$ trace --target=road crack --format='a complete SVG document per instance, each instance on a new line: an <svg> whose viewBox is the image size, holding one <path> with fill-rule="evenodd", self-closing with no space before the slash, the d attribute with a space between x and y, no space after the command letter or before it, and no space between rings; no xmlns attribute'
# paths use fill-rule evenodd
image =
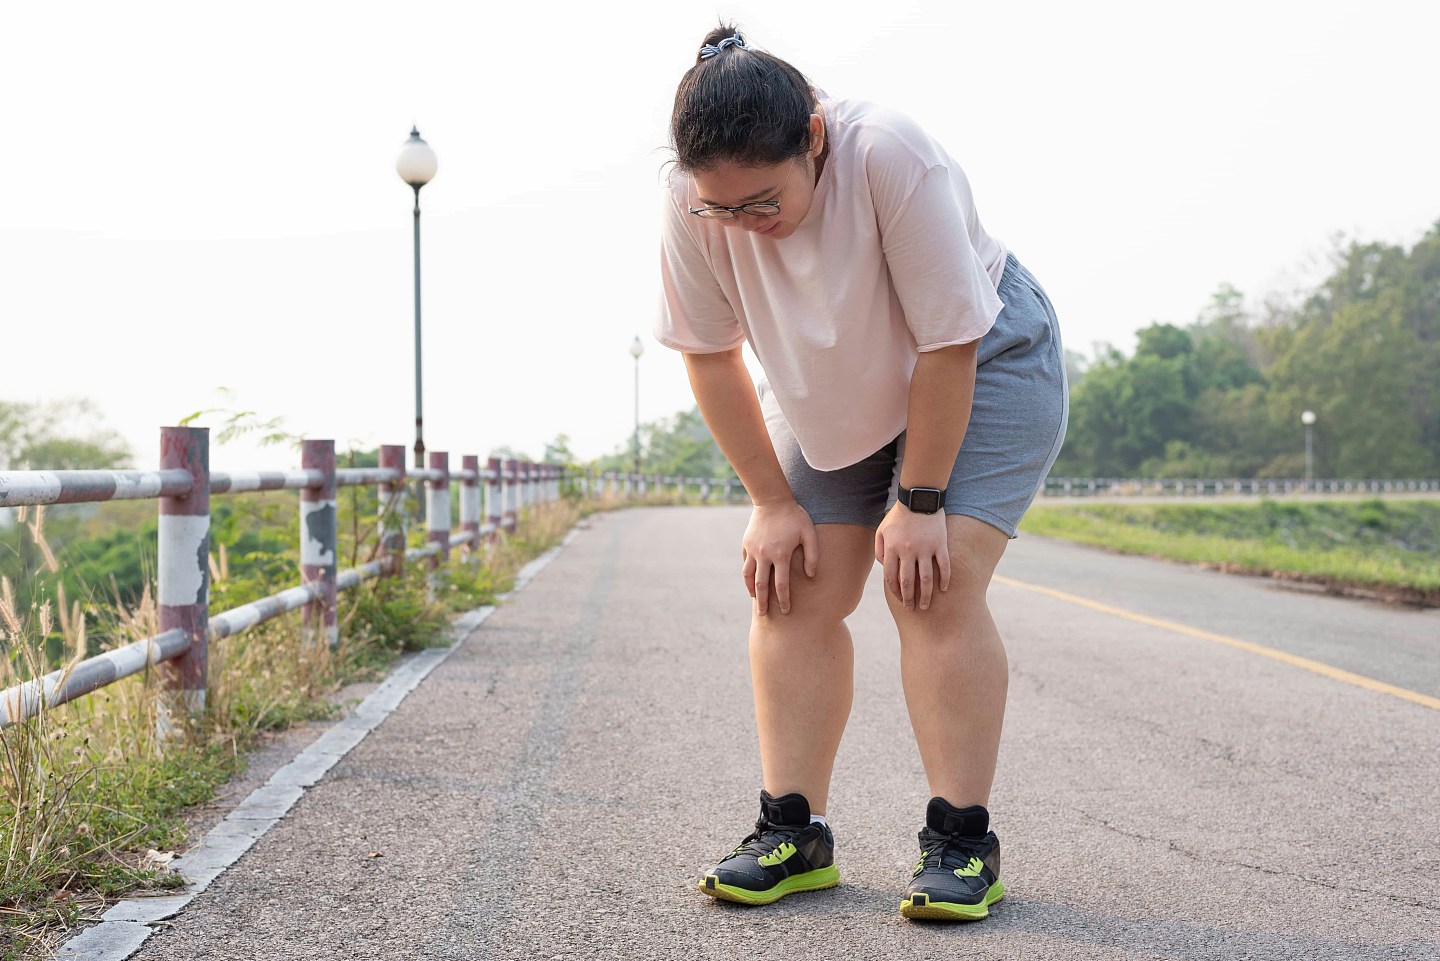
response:
<svg viewBox="0 0 1440 961"><path fill-rule="evenodd" d="M1168 849L1197 862L1227 864L1259 872L1271 876L1287 878L1338 892L1360 894L1384 898L1398 904L1439 912L1440 905L1422 900L1373 889L1341 884L1263 865L1254 864L1238 859L1194 851L1179 844L1173 840L1124 829L1097 815L1081 810L1081 816L1110 832L1134 839L1165 845Z"/></svg>

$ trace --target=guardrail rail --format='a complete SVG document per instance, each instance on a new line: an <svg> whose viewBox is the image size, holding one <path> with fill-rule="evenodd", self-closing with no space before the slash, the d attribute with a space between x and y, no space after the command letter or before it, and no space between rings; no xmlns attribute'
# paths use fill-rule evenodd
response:
<svg viewBox="0 0 1440 961"><path fill-rule="evenodd" d="M398 575L408 561L425 562L433 570L448 560L451 549L477 550L486 540L515 529L523 510L559 499L567 482L582 496L634 498L672 488L685 497L693 485L704 502L720 491L727 501L741 487L737 481L613 472L568 472L560 465L491 457L483 469L477 455L463 455L459 470L451 470L448 452L428 452L428 467L407 469L402 445L382 445L379 468L336 468L334 440L304 440L298 471L211 472L207 427L163 427L159 470L0 471L0 507L146 499L159 500L157 575L158 633L0 691L0 728L7 727L153 666L160 680L162 730L173 730L169 712L172 705L192 714L204 710L210 644L297 609L303 609L302 634L309 643L337 644L336 594L373 578ZM214 615L209 613L211 496L275 490L300 490L300 584L273 595ZM380 493L378 555L373 561L346 571L337 570L337 489L342 487L374 485ZM425 483L426 544L407 549L403 507L407 482ZM459 530L452 530L450 486L459 482Z"/></svg>

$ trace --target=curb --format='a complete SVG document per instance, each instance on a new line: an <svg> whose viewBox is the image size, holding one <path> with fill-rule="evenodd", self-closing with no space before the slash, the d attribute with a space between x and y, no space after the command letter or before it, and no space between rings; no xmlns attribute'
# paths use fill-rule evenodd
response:
<svg viewBox="0 0 1440 961"><path fill-rule="evenodd" d="M497 608L490 605L462 614L450 627L454 641L447 647L426 649L398 666L350 715L329 729L257 788L192 848L174 860L175 866L192 884L184 894L123 899L103 913L100 922L60 945L52 957L72 961L124 961L137 951L160 924L174 917L283 818L310 787L396 709L409 693L481 626ZM504 602L520 591L585 528L576 525L557 546L540 555L516 573L514 589L496 598Z"/></svg>

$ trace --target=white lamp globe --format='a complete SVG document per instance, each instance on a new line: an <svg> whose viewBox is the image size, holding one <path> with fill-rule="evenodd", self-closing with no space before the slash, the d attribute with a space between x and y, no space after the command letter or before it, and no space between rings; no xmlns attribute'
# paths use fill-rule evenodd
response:
<svg viewBox="0 0 1440 961"><path fill-rule="evenodd" d="M644 349L641 339L636 335L630 347L630 352L634 358L638 360L642 354Z"/></svg>
<svg viewBox="0 0 1440 961"><path fill-rule="evenodd" d="M401 148L396 159L396 169L401 179L411 186L417 189L427 184L436 175L438 164L436 156L432 148L420 136L417 129L412 127L411 135Z"/></svg>
<svg viewBox="0 0 1440 961"><path fill-rule="evenodd" d="M1316 414L1312 411L1307 410L1302 413L1301 418L1302 424L1306 426L1310 426L1316 423Z"/></svg>

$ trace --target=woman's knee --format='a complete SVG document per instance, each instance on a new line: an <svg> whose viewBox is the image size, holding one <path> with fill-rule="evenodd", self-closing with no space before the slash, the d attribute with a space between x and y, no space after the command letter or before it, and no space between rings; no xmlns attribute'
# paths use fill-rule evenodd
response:
<svg viewBox="0 0 1440 961"><path fill-rule="evenodd" d="M778 629L837 626L856 610L862 597L870 560L868 556L857 562L854 557L829 556L822 550L816 577L807 575L799 550L793 556L789 571L789 586L790 606L789 613L781 614L777 596L772 585L768 613L763 617L754 614L753 620L757 627L769 626Z"/></svg>
<svg viewBox="0 0 1440 961"><path fill-rule="evenodd" d="M886 599L902 643L918 642L929 644L963 644L965 639L976 632L993 630L993 623L982 591L978 593L966 590L952 583L949 591L942 592L936 587L930 606L927 610L911 609L906 607L901 599L886 592Z"/></svg>

